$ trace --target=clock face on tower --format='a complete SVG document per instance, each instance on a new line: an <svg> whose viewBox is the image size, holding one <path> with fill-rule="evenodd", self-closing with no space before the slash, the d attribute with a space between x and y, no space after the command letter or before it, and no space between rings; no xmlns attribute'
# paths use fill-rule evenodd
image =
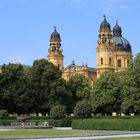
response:
<svg viewBox="0 0 140 140"><path fill-rule="evenodd" d="M100 52L100 57L103 57L103 52Z"/></svg>
<svg viewBox="0 0 140 140"><path fill-rule="evenodd" d="M69 69L70 72L75 72L75 67L71 66Z"/></svg>
<svg viewBox="0 0 140 140"><path fill-rule="evenodd" d="M109 56L112 57L112 52L111 53L110 51Z"/></svg>

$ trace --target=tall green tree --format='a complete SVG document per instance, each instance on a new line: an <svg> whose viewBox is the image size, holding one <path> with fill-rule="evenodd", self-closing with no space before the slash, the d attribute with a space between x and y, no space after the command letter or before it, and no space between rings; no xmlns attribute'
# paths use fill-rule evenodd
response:
<svg viewBox="0 0 140 140"><path fill-rule="evenodd" d="M113 112L120 112L121 97L120 84L120 78L117 74L108 72L104 73L100 76L100 77L94 84L93 89L91 95L91 101L93 109L93 111L96 115L98 113L107 114L111 114Z"/></svg>
<svg viewBox="0 0 140 140"><path fill-rule="evenodd" d="M1 108L8 110L8 112L12 113L16 113L21 114L29 113L30 111L32 100L32 99L28 94L27 86L28 84L27 74L28 68L20 64L12 64L10 63L7 65L4 64L1 68L2 72L0 74L0 89L1 101L0 99Z"/></svg>
<svg viewBox="0 0 140 140"><path fill-rule="evenodd" d="M82 100L76 103L76 105L74 109L74 116L78 118L90 118L92 113L92 109L91 105L89 101L85 99Z"/></svg>
<svg viewBox="0 0 140 140"><path fill-rule="evenodd" d="M87 78L82 74L76 74L72 76L71 77L67 83L68 87L69 94L70 92L72 96L71 110L73 110L77 102L83 99L89 99L90 95L91 87L89 83Z"/></svg>
<svg viewBox="0 0 140 140"><path fill-rule="evenodd" d="M121 107L122 111L123 112L127 114L133 113L138 114L140 114L140 52L134 59L134 60L130 62L129 66L124 73L123 77L122 78L123 88L122 93L123 91L123 98Z"/></svg>
<svg viewBox="0 0 140 140"><path fill-rule="evenodd" d="M38 60L34 61L31 71L30 91L34 96L34 111L36 112L40 112L44 114L46 114L46 112L49 112L52 107L56 104L60 104L65 105L67 102L67 98L69 98L69 96L66 91L66 81L60 76L62 76L62 72L54 65L50 62L49 62L45 59L40 59L42 60Z"/></svg>

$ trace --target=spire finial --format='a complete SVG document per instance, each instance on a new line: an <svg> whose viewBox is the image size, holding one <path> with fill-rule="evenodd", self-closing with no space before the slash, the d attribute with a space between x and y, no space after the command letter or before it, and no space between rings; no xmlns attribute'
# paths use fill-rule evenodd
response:
<svg viewBox="0 0 140 140"><path fill-rule="evenodd" d="M73 65L75 65L75 61L73 59L72 64Z"/></svg>
<svg viewBox="0 0 140 140"><path fill-rule="evenodd" d="M85 66L87 67L88 66L87 63L87 61Z"/></svg>
<svg viewBox="0 0 140 140"><path fill-rule="evenodd" d="M54 30L56 30L56 26L53 26Z"/></svg>
<svg viewBox="0 0 140 140"><path fill-rule="evenodd" d="M106 19L106 15L103 15L104 19Z"/></svg>
<svg viewBox="0 0 140 140"><path fill-rule="evenodd" d="M118 20L116 20L116 24L118 25Z"/></svg>

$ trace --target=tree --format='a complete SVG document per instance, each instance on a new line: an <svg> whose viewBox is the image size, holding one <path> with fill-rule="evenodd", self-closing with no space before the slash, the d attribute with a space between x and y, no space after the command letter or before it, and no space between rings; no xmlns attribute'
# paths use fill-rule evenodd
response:
<svg viewBox="0 0 140 140"><path fill-rule="evenodd" d="M74 116L78 118L87 118L91 117L92 112L92 108L91 105L88 100L84 100L77 102L77 103L74 109Z"/></svg>
<svg viewBox="0 0 140 140"><path fill-rule="evenodd" d="M120 84L120 78L117 74L108 72L104 73L100 76L100 77L94 84L93 89L91 95L91 99L93 110L94 113L111 114L113 112L120 112L121 97Z"/></svg>
<svg viewBox="0 0 140 140"><path fill-rule="evenodd" d="M7 117L9 115L7 110L0 110L0 118L5 117Z"/></svg>
<svg viewBox="0 0 140 140"><path fill-rule="evenodd" d="M69 98L69 96L66 91L66 81L60 76L62 76L62 72L54 65L50 62L49 62L45 59L42 59L34 61L31 71L30 91L34 96L34 110L36 113L40 112L45 115L47 113L49 113L50 109L51 108L56 104L61 104L65 105L67 102L67 98Z"/></svg>
<svg viewBox="0 0 140 140"><path fill-rule="evenodd" d="M53 119L61 119L66 117L66 107L62 105L55 105L57 106L53 106L50 111L50 117Z"/></svg>
<svg viewBox="0 0 140 140"><path fill-rule="evenodd" d="M139 114L140 114L140 52L134 59L134 60L130 62L129 66L124 73L123 77L122 78L123 90L122 88L123 98L121 108L123 113L128 114L132 113Z"/></svg>
<svg viewBox="0 0 140 140"><path fill-rule="evenodd" d="M32 98L28 94L27 87L28 83L27 78L27 74L28 68L20 64L12 64L10 63L7 65L4 64L1 69L2 71L0 74L0 85L1 103L1 108L4 109L8 110L9 113L16 113L21 114L29 113L30 111L30 107L32 102Z"/></svg>
<svg viewBox="0 0 140 140"><path fill-rule="evenodd" d="M75 106L77 101L79 101L83 99L89 99L90 95L90 92L91 88L89 83L85 76L82 74L76 74L72 76L71 77L67 83L69 92L72 94L72 97L71 110L73 110Z"/></svg>

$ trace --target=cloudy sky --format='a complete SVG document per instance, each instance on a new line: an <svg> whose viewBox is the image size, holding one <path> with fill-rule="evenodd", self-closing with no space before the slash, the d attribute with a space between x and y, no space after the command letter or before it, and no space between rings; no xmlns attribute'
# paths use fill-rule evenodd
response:
<svg viewBox="0 0 140 140"><path fill-rule="evenodd" d="M49 43L50 36L53 31L53 26L57 26L57 31L61 34L63 53L65 57L64 60L64 67L70 64L73 59L76 64L80 65L87 62L88 66L96 67L96 51L98 35L98 32L100 24L103 20L103 15L105 14L109 23L110 23L112 28L115 24L116 20L118 20L120 26L122 27L123 35L126 39L128 39L132 47L134 57L140 50L140 1L138 0L0 0L0 60L0 64L6 63L20 63L24 64L31 65L34 60L43 58L47 58L48 53Z"/></svg>

